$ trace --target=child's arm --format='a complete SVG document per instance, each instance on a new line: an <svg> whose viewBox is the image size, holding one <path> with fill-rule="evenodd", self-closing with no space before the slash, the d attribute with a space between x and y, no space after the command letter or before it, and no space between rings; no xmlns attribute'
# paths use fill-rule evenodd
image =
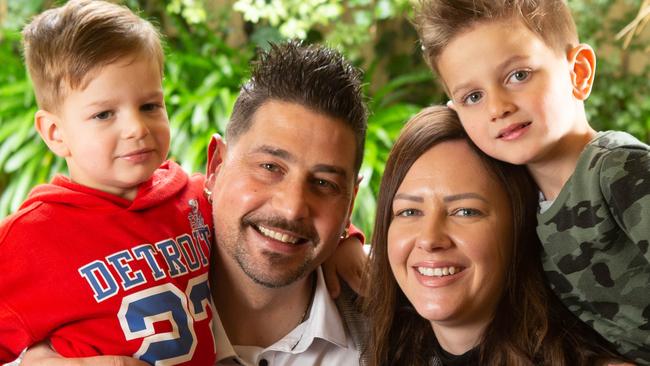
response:
<svg viewBox="0 0 650 366"><path fill-rule="evenodd" d="M650 251L642 249L642 245L650 240L650 152L642 149L618 149L608 154L604 161L600 173L600 185L607 204L617 223L631 241L639 246L639 252L646 258L646 263L650 262Z"/></svg>
<svg viewBox="0 0 650 366"><path fill-rule="evenodd" d="M133 358L125 356L100 356L81 358L65 358L51 349L47 343L43 342L29 348L25 353L19 366L149 366L146 362Z"/></svg>
<svg viewBox="0 0 650 366"><path fill-rule="evenodd" d="M337 298L341 290L339 280L339 276L357 293L362 294L363 273L367 262L367 256L363 248L364 234L351 224L349 236L341 240L335 251L323 264L323 271L327 287L332 298Z"/></svg>

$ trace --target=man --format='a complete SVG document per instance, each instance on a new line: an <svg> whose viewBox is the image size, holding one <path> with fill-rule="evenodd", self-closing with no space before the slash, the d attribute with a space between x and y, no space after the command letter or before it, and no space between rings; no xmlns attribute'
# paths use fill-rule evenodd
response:
<svg viewBox="0 0 650 366"><path fill-rule="evenodd" d="M219 365L358 365L363 324L345 293L339 299L339 309L334 305L325 287L320 265L335 249L340 238L345 235L358 185L357 176L363 156L367 114L362 97L359 72L333 50L291 42L263 51L250 80L241 90L226 132L227 145L217 138L210 143L206 191L213 204L216 244L214 252L211 285L216 310L214 331ZM75 360L81 364L135 364L134 360L114 357ZM57 360L40 358L45 352L41 346L31 357L29 353L22 364L56 364Z"/></svg>
<svg viewBox="0 0 650 366"><path fill-rule="evenodd" d="M294 42L274 47L262 55L249 83L243 87L226 132L228 147L219 141L213 141L206 185L212 190L216 245L212 285L213 297L217 310L215 334L219 365L302 365L327 364L348 365L358 363L359 353L325 287L320 265L332 253L349 222L353 200L357 190L357 175L362 159L366 125L366 114L360 89L359 74L336 52L318 47L304 47Z"/></svg>

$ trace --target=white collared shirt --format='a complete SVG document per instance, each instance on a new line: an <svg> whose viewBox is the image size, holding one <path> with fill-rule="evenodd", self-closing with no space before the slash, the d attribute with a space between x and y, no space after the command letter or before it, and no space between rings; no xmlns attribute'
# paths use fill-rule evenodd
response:
<svg viewBox="0 0 650 366"><path fill-rule="evenodd" d="M235 365L256 366L294 366L317 365L358 365L360 355L353 342L352 337L346 333L344 324L335 303L331 298L327 290L321 268L316 269L317 275L316 289L308 319L274 344L264 349L259 347L231 345L218 315L215 311L214 322L215 335L217 346L217 366Z"/></svg>

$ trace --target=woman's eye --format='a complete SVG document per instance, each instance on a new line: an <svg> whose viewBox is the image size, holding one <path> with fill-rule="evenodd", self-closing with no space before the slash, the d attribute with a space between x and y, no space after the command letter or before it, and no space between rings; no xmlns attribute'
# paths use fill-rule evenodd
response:
<svg viewBox="0 0 650 366"><path fill-rule="evenodd" d="M414 209L405 209L397 212L396 216L406 217L417 216L419 212L418 210Z"/></svg>
<svg viewBox="0 0 650 366"><path fill-rule="evenodd" d="M473 217L482 215L482 214L479 210L468 208L459 208L452 213L453 216L469 217Z"/></svg>

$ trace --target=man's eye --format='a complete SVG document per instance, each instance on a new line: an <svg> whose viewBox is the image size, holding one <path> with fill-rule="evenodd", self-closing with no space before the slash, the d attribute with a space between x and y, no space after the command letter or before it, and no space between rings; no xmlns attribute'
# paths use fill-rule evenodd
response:
<svg viewBox="0 0 650 366"><path fill-rule="evenodd" d="M339 191L339 187L334 183L326 179L314 178L313 183L318 189L325 191L333 192L337 192Z"/></svg>
<svg viewBox="0 0 650 366"><path fill-rule="evenodd" d="M275 172L279 170L278 166L274 164L270 163L262 163L261 166L263 168L266 170L273 172Z"/></svg>
<svg viewBox="0 0 650 366"><path fill-rule="evenodd" d="M316 179L316 184L323 187L330 187L332 184L326 180L320 179Z"/></svg>
<svg viewBox="0 0 650 366"><path fill-rule="evenodd" d="M93 116L93 119L102 120L106 120L112 117L115 114L111 111L103 111L99 113L98 113Z"/></svg>

